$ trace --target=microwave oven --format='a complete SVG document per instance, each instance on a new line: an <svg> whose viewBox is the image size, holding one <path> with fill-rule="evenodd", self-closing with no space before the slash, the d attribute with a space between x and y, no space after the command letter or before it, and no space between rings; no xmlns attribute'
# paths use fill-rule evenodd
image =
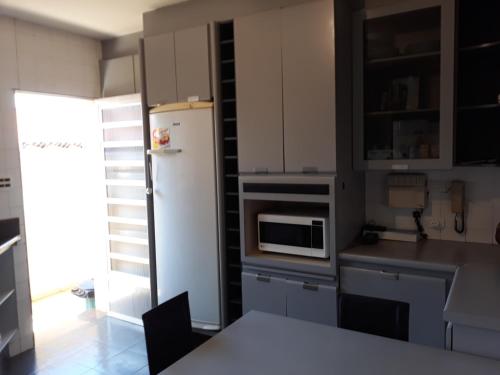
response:
<svg viewBox="0 0 500 375"><path fill-rule="evenodd" d="M312 216L281 214L271 214L263 213L258 215L258 244L259 250L266 252L271 252L319 258L329 258L329 250L328 219L327 215L316 215Z"/></svg>

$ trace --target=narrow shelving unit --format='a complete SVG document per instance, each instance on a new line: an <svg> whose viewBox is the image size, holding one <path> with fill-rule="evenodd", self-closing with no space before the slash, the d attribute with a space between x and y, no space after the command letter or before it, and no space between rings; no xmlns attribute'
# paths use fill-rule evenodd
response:
<svg viewBox="0 0 500 375"><path fill-rule="evenodd" d="M117 105L117 98L113 98L108 105L104 98L101 110L101 122L103 134L103 149L104 157L103 164L107 211L106 215L107 233L107 260L108 314L117 318L140 324L142 314L151 308L151 292L150 288L148 235L143 129L140 95L124 97L124 102Z"/></svg>
<svg viewBox="0 0 500 375"><path fill-rule="evenodd" d="M240 237L239 228L238 173L236 99L235 61L234 56L234 31L233 22L219 23L219 46L221 107L223 132L223 169L224 179L225 251L227 282L226 288L228 305L227 312L229 323L235 322L242 314L241 295L242 297L241 284Z"/></svg>
<svg viewBox="0 0 500 375"><path fill-rule="evenodd" d="M457 106L457 114L455 136L455 164L465 166L500 165L500 149L497 142L500 137L500 129L498 125L500 121L500 72L498 68L500 64L500 30L498 26L498 14L500 7L500 2L486 2L480 6L474 0L459 0L457 29L458 33L458 43Z"/></svg>

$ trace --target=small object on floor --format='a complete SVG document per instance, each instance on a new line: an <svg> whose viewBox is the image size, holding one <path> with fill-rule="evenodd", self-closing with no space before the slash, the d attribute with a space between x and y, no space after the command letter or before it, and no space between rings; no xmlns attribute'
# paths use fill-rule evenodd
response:
<svg viewBox="0 0 500 375"><path fill-rule="evenodd" d="M81 298L85 298L87 305L87 309L90 310L95 308L95 301L94 280L90 279L85 281L81 283L76 287L71 289L71 293L76 296Z"/></svg>

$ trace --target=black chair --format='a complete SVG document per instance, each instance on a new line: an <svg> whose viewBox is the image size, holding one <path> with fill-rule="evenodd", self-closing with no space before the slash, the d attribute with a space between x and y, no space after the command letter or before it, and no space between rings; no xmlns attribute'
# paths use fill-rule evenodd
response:
<svg viewBox="0 0 500 375"><path fill-rule="evenodd" d="M188 292L185 292L161 304L157 307L143 314L142 318L144 325L146 344L150 373L155 375L171 365L210 338L210 336L194 333L192 329L188 296Z"/></svg>

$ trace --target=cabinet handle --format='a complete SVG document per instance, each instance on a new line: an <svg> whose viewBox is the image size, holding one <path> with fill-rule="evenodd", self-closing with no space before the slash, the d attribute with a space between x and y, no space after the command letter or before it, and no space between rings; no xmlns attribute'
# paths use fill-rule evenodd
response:
<svg viewBox="0 0 500 375"><path fill-rule="evenodd" d="M382 278L392 280L399 280L399 273L395 273L387 272L382 270L380 273L379 273Z"/></svg>
<svg viewBox="0 0 500 375"><path fill-rule="evenodd" d="M256 275L256 280L261 282L265 282L269 283L271 280L272 279L268 276L263 275L259 274Z"/></svg>
<svg viewBox="0 0 500 375"><path fill-rule="evenodd" d="M319 290L319 286L320 285L311 283L305 282L303 284L303 289L311 291L317 291Z"/></svg>
<svg viewBox="0 0 500 375"><path fill-rule="evenodd" d="M254 173L259 174L267 174L268 172L268 168L253 168Z"/></svg>
<svg viewBox="0 0 500 375"><path fill-rule="evenodd" d="M303 173L307 173L311 174L318 173L318 168L316 167L303 167L302 169Z"/></svg>

